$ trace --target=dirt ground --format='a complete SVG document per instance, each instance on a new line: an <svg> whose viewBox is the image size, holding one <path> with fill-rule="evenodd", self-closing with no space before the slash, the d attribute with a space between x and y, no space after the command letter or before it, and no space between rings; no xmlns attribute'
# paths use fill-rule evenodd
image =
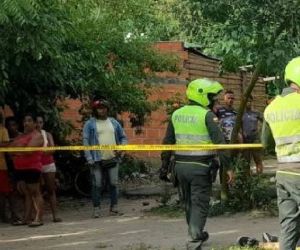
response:
<svg viewBox="0 0 300 250"><path fill-rule="evenodd" d="M161 217L152 215L148 212L152 207L159 206L155 198L149 198L129 199L121 198L119 206L124 215L116 217L109 216L108 209L108 200L102 207L102 217L98 219L91 218L92 208L90 200L86 199L76 200L69 198L62 198L60 201L60 216L64 222L56 224L51 221L50 211L46 211L44 218L44 226L37 228L29 228L25 226L14 227L6 224L0 224L0 249L7 250L11 249L34 250L46 249L61 250L101 249L116 250L139 250L152 249L175 250L185 249L185 244L188 239L186 222L184 216L173 218ZM260 240L263 232L268 232L272 234L278 235L279 231L279 225L277 217L266 217L262 214L253 212L248 214L243 213L232 215L226 215L207 219L207 229L210 235L210 239L203 247L204 250L209 249L224 249L224 247L235 244L237 237L244 235L255 237ZM264 172L274 173L277 167L275 158L265 161L266 167ZM150 204L146 206L142 205L145 202Z"/></svg>
<svg viewBox="0 0 300 250"><path fill-rule="evenodd" d="M25 226L14 227L9 225L0 224L0 249L19 249L28 250L51 249L59 250L100 249L142 250L147 249L185 249L185 242L188 240L186 223L184 217L172 218L153 216L145 211L157 205L157 201L152 198L147 199L131 200L120 199L120 210L125 213L123 216L113 217L108 215L108 204L104 204L102 211L102 217L98 219L91 218L92 208L89 200L63 200L60 204L60 215L64 220L62 223L54 224L48 210L46 213L44 226L37 228L29 228ZM207 222L207 229L210 234L210 239L202 249L219 249L234 244L238 236L244 235L248 235L256 237L260 240L262 232L266 231L274 234L278 234L279 228L277 218L273 217L258 217L251 214L237 214L233 216L224 216L209 218ZM143 206L144 201L149 202L149 206Z"/></svg>

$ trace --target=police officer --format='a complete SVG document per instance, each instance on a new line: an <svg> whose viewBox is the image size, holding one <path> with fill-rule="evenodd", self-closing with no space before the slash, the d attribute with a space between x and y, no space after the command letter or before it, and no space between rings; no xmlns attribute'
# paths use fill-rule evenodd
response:
<svg viewBox="0 0 300 250"><path fill-rule="evenodd" d="M209 209L209 202L211 193L212 185L216 175L218 160L216 157L216 151L175 151L175 173L178 180L181 196L185 205L185 210L189 233L191 239L187 244L187 249L201 249L201 244L210 237L204 229ZM219 126L218 119L211 110L214 105L218 95L223 89L222 85L215 81L207 79L198 79L189 83L187 88L186 95L189 100L189 104L175 111L172 115L171 120L168 125L165 137L163 141L164 144L225 144L225 140ZM161 179L165 180L167 175L167 167L171 156L171 152L164 152L161 157L162 159L162 166L160 176ZM228 182L233 182L233 172L228 169L230 156L225 151L220 153L220 159L228 173Z"/></svg>
<svg viewBox="0 0 300 250"><path fill-rule="evenodd" d="M299 208L300 204L300 121L300 56L291 60L287 65L285 71L285 80L289 87L284 89L281 95L276 97L269 105L264 112L264 117L271 130L275 141L277 158L279 163L282 163L276 173L279 216L281 228L280 249L288 250L292 249L296 249L296 245L300 235L300 212ZM265 146L268 138L262 138Z"/></svg>

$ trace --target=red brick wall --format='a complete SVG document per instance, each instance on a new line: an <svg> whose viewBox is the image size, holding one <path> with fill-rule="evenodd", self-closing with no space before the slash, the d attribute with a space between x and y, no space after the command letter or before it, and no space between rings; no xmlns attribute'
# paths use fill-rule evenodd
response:
<svg viewBox="0 0 300 250"><path fill-rule="evenodd" d="M179 73L165 72L156 75L162 80L162 83L155 83L152 93L149 99L153 101L158 100L166 100L178 93L185 93L185 84L189 78L188 72L184 67L185 62L188 58L188 52L184 50L182 42L162 42L154 45L159 50L173 53L179 57L179 68L181 69ZM124 128L129 140L129 144L160 144L164 136L167 124L164 121L168 118L164 106L153 112L150 117L148 117L145 124L142 129L142 133L136 135L135 128L131 128L131 124L129 120L129 114L125 113L121 117L124 123ZM81 103L77 100L68 100L65 104L69 107L63 112L63 116L66 120L75 121L81 120L78 113ZM160 152L139 152L138 155L141 156L151 157L158 156ZM77 132L82 128L82 124L75 122L75 125ZM169 83L164 83L166 78Z"/></svg>
<svg viewBox="0 0 300 250"><path fill-rule="evenodd" d="M152 112L151 116L147 118L146 122L142 129L142 133L138 134L135 133L135 128L131 128L131 124L129 120L128 114L122 115L122 120L124 121L124 125L125 131L129 139L129 144L161 144L163 138L165 134L166 130L167 123L166 122L167 118L167 114L164 105L156 111ZM171 97L178 93L185 93L185 85L171 84L165 84L160 90L155 92L151 97L152 100L166 100ZM138 154L140 155L150 157L158 156L160 152L143 152Z"/></svg>
<svg viewBox="0 0 300 250"><path fill-rule="evenodd" d="M179 60L178 65L180 69L179 73L165 72L157 74L158 79L153 85L155 86L149 99L152 100L166 100L176 95L176 93L181 93L184 99L186 85L190 80L201 77L213 78L224 84L225 88L234 90L237 97L237 106L241 98L241 94L250 78L250 74L243 75L240 73L226 73L220 76L219 71L219 61L185 49L182 42L160 42L155 44L154 47L163 52L169 53L173 53L178 56ZM124 122L124 127L130 144L160 144L164 136L167 124L164 122L167 118L165 107L160 107L157 111L153 112L147 119L141 134L135 134L135 128L131 128L128 114L123 114L121 118ZM82 103L78 100L66 100L67 107L63 113L64 119L71 121L75 127L74 136L80 139L79 144L81 142L80 133L83 125L79 122L81 118L78 112ZM266 101L265 86L261 80L254 89L255 107L260 110L264 109ZM159 155L159 152L139 152L138 155L151 157ZM11 115L11 112L5 108L5 116Z"/></svg>
<svg viewBox="0 0 300 250"><path fill-rule="evenodd" d="M159 42L154 46L161 51L173 53L179 57L179 63L180 73L165 72L156 74L160 83L156 83L149 100L167 100L177 93L181 93L184 97L186 83L191 80L200 77L214 78L224 84L225 88L234 90L237 97L236 107L241 99L241 94L244 88L243 83L243 79L245 79L244 84L249 80L250 75L242 76L241 73L227 73L220 76L219 71L219 61L185 50L182 42ZM130 144L160 144L164 136L167 124L164 122L167 118L165 107L160 107L157 111L153 112L146 122L143 128L142 133L138 134L135 133L135 128L131 128L131 124L129 120L129 115L125 113L120 117L124 122L124 127ZM72 121L76 121L80 120L78 113L81 103L77 100L69 100L67 103L69 107L64 113L64 118ZM264 83L259 82L254 90L254 98L258 98L254 102L257 109L262 110L265 106L266 99ZM161 152L139 152L138 155L145 157L151 157L158 156ZM76 123L77 131L80 131L82 124Z"/></svg>

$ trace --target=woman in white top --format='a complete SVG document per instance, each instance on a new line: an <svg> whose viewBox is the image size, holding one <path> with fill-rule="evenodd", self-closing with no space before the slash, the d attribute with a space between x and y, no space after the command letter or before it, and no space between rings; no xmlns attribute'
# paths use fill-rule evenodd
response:
<svg viewBox="0 0 300 250"><path fill-rule="evenodd" d="M53 222L60 222L63 220L59 218L57 216L57 209L56 202L57 204L56 195L56 182L55 178L56 174L56 167L55 162L53 156L53 151L44 151L42 154L41 163L42 161L42 177L46 186L49 197L49 200L53 218ZM37 128L41 133L44 139L44 147L51 146L49 147L54 146L54 141L52 135L44 130L43 129L44 124L44 120L42 116L37 116Z"/></svg>

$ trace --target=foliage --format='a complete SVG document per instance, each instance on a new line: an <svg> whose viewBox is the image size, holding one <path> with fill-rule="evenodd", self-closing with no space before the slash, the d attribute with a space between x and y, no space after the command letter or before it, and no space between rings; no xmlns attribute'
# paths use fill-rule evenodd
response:
<svg viewBox="0 0 300 250"><path fill-rule="evenodd" d="M235 181L230 191L230 195L227 206L234 208L235 211L244 211L252 209L258 209L267 210L273 213L277 208L276 201L276 192L275 183L271 184L269 180L261 175L250 175L247 173L249 164L240 156L235 159L234 167L235 165Z"/></svg>
<svg viewBox="0 0 300 250"><path fill-rule="evenodd" d="M174 111L180 108L186 104L186 100L184 96L180 93L177 92L171 97L167 99L164 103L166 108L166 112L168 116L167 120L163 122L168 122L170 118Z"/></svg>
<svg viewBox="0 0 300 250"><path fill-rule="evenodd" d="M233 214L239 212L254 211L259 211L259 214L265 216L274 216L278 215L276 188L275 183L270 180L270 176L266 175L249 175L249 165L240 155L235 158L233 164L235 175L235 180L229 191L229 196L228 200L224 201L219 200L219 187L217 184L214 188L218 189L218 194L214 192L210 204L209 217L219 216L225 214ZM166 192L161 195L161 205L152 209L151 212L156 215L171 217L176 216L181 216L184 211L181 204L170 204L171 194Z"/></svg>
<svg viewBox="0 0 300 250"><path fill-rule="evenodd" d="M266 155L272 155L276 156L275 145L275 141L272 135L272 131L268 128L267 130L267 125L266 121L263 122L261 138L265 138L264 141L264 151Z"/></svg>
<svg viewBox="0 0 300 250"><path fill-rule="evenodd" d="M156 26L154 27L155 33L158 39L162 41L175 40L184 40L184 30L180 28L180 20L173 14L177 12L175 11L174 13L174 7L178 5L179 1L180 0L153 0L153 6L154 14L156 17L157 23L155 23Z"/></svg>
<svg viewBox="0 0 300 250"><path fill-rule="evenodd" d="M285 87L285 85L282 81L278 80L273 80L275 81L268 82L267 87L267 92L266 90L268 97L269 100L273 98L281 93L283 88Z"/></svg>
<svg viewBox="0 0 300 250"><path fill-rule="evenodd" d="M0 4L0 51L1 55L0 66L0 96L1 104L8 104L18 117L29 111L34 111L45 114L47 121L54 132L65 134L70 131L63 131L64 124L60 119L60 112L65 108L63 102L65 98L82 98L96 96L109 97L116 112L128 111L139 114L150 112L154 107L146 100L148 93L147 86L141 89L139 85L152 72L167 70L175 70L176 66L172 58L165 55L161 55L154 50L150 43L155 39L154 25L150 29L148 24L158 22L153 12L152 0L141 1L125 0L112 1L98 0L74 0L66 1L56 0L52 1L32 0L2 0Z"/></svg>
<svg viewBox="0 0 300 250"><path fill-rule="evenodd" d="M240 156L235 157L233 164L235 175L235 180L233 184L229 189L229 198L225 201L216 200L211 203L211 207L209 212L209 216L216 216L221 215L225 213L233 213L252 210L255 211L257 210L266 214L271 215L277 215L277 201L276 188L275 183L270 181L270 176L266 175L249 175L249 163L239 155Z"/></svg>
<svg viewBox="0 0 300 250"><path fill-rule="evenodd" d="M160 206L152 208L150 211L153 215L168 217L168 218L181 217L184 215L184 211L182 207L177 205L176 206L164 205L160 205Z"/></svg>
<svg viewBox="0 0 300 250"><path fill-rule="evenodd" d="M210 203L210 207L208 215L208 217L213 217L222 215L226 213L230 213L229 214L233 213L232 209L231 208L227 206L225 202L221 202L220 200L217 200Z"/></svg>
<svg viewBox="0 0 300 250"><path fill-rule="evenodd" d="M239 71L239 67L243 65L252 65L253 74L246 90L243 94L239 108L235 126L232 133L231 143L236 143L241 126L243 113L248 99L260 75L274 76L283 75L283 70L288 61L292 58L299 55L300 49L300 25L299 2L294 0L283 1L279 0L270 1L252 0L209 0L205 1L189 0L180 0L174 7L176 17L180 20L180 29L184 30L187 37L192 41L201 45L205 53L217 56L222 60L223 69L229 71ZM222 185L223 197L227 198L227 189ZM225 179L225 172L223 178L221 179Z"/></svg>
<svg viewBox="0 0 300 250"><path fill-rule="evenodd" d="M229 250L261 250L264 248L256 247L252 247L244 246L246 247L234 246L230 246L232 247L224 248L222 249L226 250L224 249ZM213 248L212 250L218 250L214 248ZM220 248L217 249L221 250Z"/></svg>
<svg viewBox="0 0 300 250"><path fill-rule="evenodd" d="M258 61L263 61L262 74L271 75L277 74L281 72L288 60L295 56L299 55L299 34L300 28L299 5L298 1L291 0L285 1L278 0L272 1L248 0L244 1L240 0L235 1L219 0L198 1L194 0L182 0L180 3L181 12L177 12L177 16L181 21L183 29L187 24L186 31L187 36L193 41L200 43L206 51L222 58L224 67L229 70L234 71L238 70L238 66L252 64L256 65Z"/></svg>
<svg viewBox="0 0 300 250"><path fill-rule="evenodd" d="M122 161L120 165L119 171L119 175L121 179L124 179L125 177L129 178L133 178L135 174L144 174L149 172L149 168L148 170L146 163L144 161L132 156L133 155L126 154L122 157Z"/></svg>
<svg viewBox="0 0 300 250"><path fill-rule="evenodd" d="M224 69L230 71L239 71L239 66L246 65L253 65L254 72L248 87L243 96L238 112L237 120L232 137L232 142L236 142L241 125L242 114L244 110L247 100L257 80L259 75L282 75L284 67L289 60L294 57L299 55L300 49L300 24L299 5L298 1L292 0L285 1L277 0L273 1L247 0L209 0L205 1L189 0L178 1L179 5L175 5L176 15L181 24L180 28L185 30L186 36L192 41L202 45L203 50L207 53L220 57Z"/></svg>

